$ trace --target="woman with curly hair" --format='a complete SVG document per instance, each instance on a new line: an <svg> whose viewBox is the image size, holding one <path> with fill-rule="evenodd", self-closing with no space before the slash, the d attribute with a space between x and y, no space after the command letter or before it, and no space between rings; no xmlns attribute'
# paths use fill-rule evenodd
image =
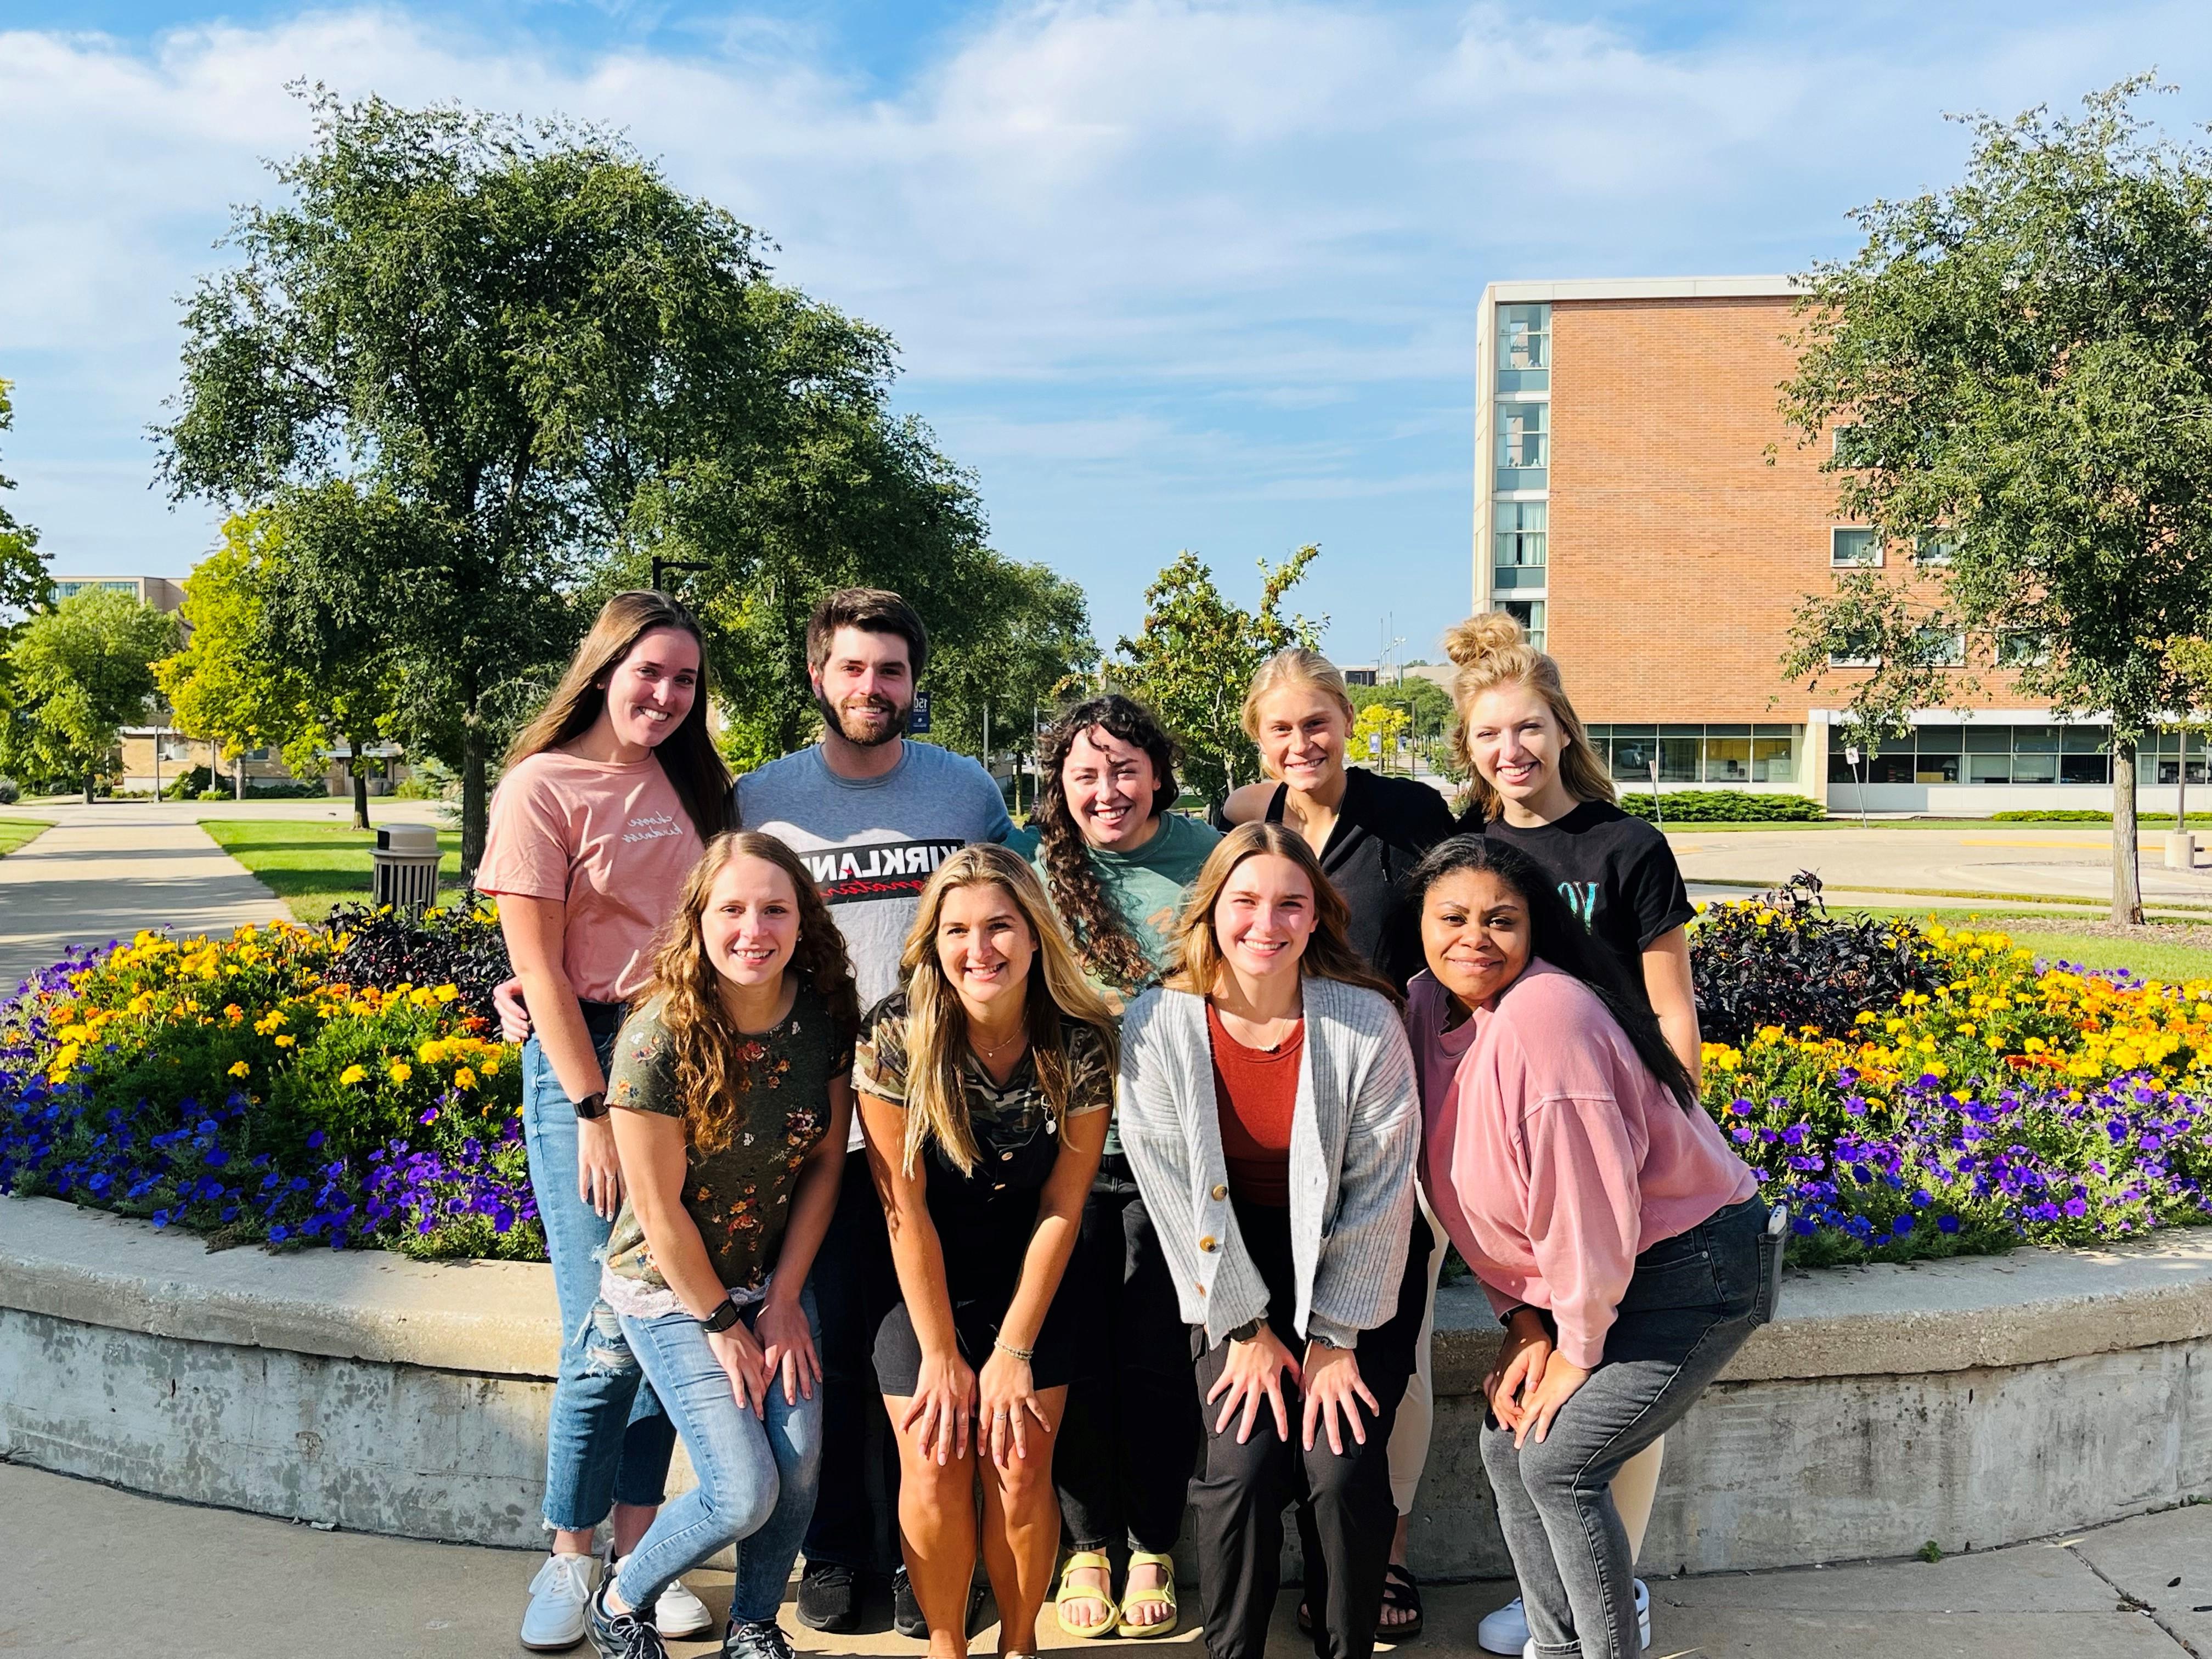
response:
<svg viewBox="0 0 2212 1659"><path fill-rule="evenodd" d="M659 1659L665 1651L650 1613L666 1584L725 1547L736 1547L737 1570L723 1653L733 1659L789 1659L776 1614L814 1505L821 1454L820 1368L808 1274L837 1200L851 1109L850 1063L860 1014L845 945L804 865L777 838L728 831L708 845L657 945L652 980L617 1038L608 1102L628 1191L608 1243L594 1322L619 1324L620 1342L593 1350L635 1358L616 1368L634 1389L641 1369L684 1438L700 1485L663 1508L635 1549L592 1598L587 1627L595 1647L611 1659Z"/></svg>
<svg viewBox="0 0 2212 1659"><path fill-rule="evenodd" d="M1175 1631L1178 1615L1171 1551L1181 1526L1200 1425L1180 1352L1184 1339L1174 1283L1133 1175L1110 1121L1099 1170L1085 1205L1081 1239L1066 1280L1084 1311L1087 1362L1071 1389L1055 1473L1069 1551L1055 1600L1058 1623L1073 1638L1158 1638ZM1173 741L1150 712L1127 696L1110 692L1067 709L1045 736L1040 763L1045 782L1034 822L1032 858L1090 977L1114 1006L1158 981L1173 965L1175 931L1185 897L1220 835L1198 820L1170 811L1179 793ZM1115 1600L1109 1553L1127 1547L1126 1588Z"/></svg>
<svg viewBox="0 0 2212 1659"><path fill-rule="evenodd" d="M902 957L907 982L866 1016L853 1076L902 1297L879 1326L873 1359L902 1458L898 1522L909 1578L927 1624L931 1659L957 1659L966 1652L969 1592L978 1549L975 1488L982 1486L981 1552L1000 1614L1000 1655L1031 1654L1059 1544L1052 1455L1077 1359L1073 1299L1059 1295L1112 1103L1118 1046L1111 1012L1083 976L1028 863L1003 847L981 843L948 854L926 886Z"/></svg>

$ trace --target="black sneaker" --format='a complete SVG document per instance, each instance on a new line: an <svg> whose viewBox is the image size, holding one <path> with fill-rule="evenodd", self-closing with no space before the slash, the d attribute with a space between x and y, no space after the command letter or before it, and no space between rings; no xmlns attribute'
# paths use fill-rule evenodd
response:
<svg viewBox="0 0 2212 1659"><path fill-rule="evenodd" d="M775 1620L744 1622L732 1621L724 1637L722 1646L723 1659L794 1659L789 1641Z"/></svg>
<svg viewBox="0 0 2212 1659"><path fill-rule="evenodd" d="M848 1632L855 1626L858 1613L858 1588L856 1570L840 1563L809 1562L802 1575L797 1601L799 1620L813 1630L836 1632Z"/></svg>
<svg viewBox="0 0 2212 1659"><path fill-rule="evenodd" d="M611 1612L605 1602L610 1586L604 1582L590 1600L586 1625L589 1638L600 1659L668 1659L666 1647L648 1614L635 1610L618 1614Z"/></svg>
<svg viewBox="0 0 2212 1659"><path fill-rule="evenodd" d="M928 1633L927 1624L912 1588L907 1567L901 1565L894 1571L892 1577L893 1604L893 1627L899 1635L912 1638L926 1638Z"/></svg>

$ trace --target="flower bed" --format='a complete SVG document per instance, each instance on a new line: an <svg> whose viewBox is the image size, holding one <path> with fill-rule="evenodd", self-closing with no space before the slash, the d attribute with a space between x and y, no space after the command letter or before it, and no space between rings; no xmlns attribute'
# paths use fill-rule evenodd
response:
<svg viewBox="0 0 2212 1659"><path fill-rule="evenodd" d="M0 1190L51 1194L207 1233L212 1245L253 1242L380 1247L421 1256L543 1256L521 1139L516 1052L496 1041L479 1003L489 983L408 976L411 963L486 960L497 939L494 913L486 908L416 926L371 912L360 938L345 927L246 926L228 939L178 940L148 932L112 951L80 953L42 974L0 1014Z"/></svg>
<svg viewBox="0 0 2212 1659"><path fill-rule="evenodd" d="M1706 1044L1705 1100L1765 1180L1767 1196L1788 1199L1796 1212L1792 1259L1807 1266L2004 1250L2021 1243L2075 1245L2133 1237L2164 1225L2212 1220L2202 1182L2212 1167L2207 1106L2212 1099L2212 979L2172 985L2038 961L2004 934L1928 927L1890 938L1884 962L1923 984L1835 1025L1766 1024L1737 1043ZM1795 935L1839 926L1819 913L1787 914L1764 897L1715 908L1712 945L1726 937L1747 954L1789 960Z"/></svg>

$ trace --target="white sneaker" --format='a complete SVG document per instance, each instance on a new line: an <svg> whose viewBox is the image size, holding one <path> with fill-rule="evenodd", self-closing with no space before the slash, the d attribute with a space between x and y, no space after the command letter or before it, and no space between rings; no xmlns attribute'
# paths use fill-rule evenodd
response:
<svg viewBox="0 0 2212 1659"><path fill-rule="evenodd" d="M1518 1597L1485 1617L1478 1626L1478 1646L1486 1652L1535 1659L1533 1639L1529 1636L1522 1599ZM1640 1647L1650 1648L1652 1640L1648 1585L1639 1578L1634 1582Z"/></svg>
<svg viewBox="0 0 2212 1659"><path fill-rule="evenodd" d="M665 1639L684 1639L703 1633L714 1627L714 1620L708 1607L678 1579L672 1580L661 1592L654 1608L654 1628ZM615 1558L610 1550L606 1561L606 1580L611 1583L618 1575L628 1558Z"/></svg>
<svg viewBox="0 0 2212 1659"><path fill-rule="evenodd" d="M555 1553L550 1555L529 1585L531 1598L521 1625L520 1640L524 1648L543 1651L565 1650L580 1643L586 1633L586 1613L596 1558L587 1554Z"/></svg>

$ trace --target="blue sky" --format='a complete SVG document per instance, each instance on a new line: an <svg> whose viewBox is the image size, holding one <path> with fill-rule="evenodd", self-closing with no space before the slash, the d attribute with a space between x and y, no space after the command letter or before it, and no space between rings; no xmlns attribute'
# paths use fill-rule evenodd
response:
<svg viewBox="0 0 2212 1659"><path fill-rule="evenodd" d="M619 124L678 185L723 204L776 240L781 276L892 331L903 349L899 397L978 477L997 545L1081 580L1103 643L1138 624L1144 580L1183 546L1200 550L1233 592L1256 592L1255 561L1316 540L1325 553L1297 596L1342 660L1370 659L1385 617L1419 655L1468 599L1474 306L1485 282L1517 277L1790 271L1850 250L1852 206L1942 184L1956 173L1965 139L1942 112L2062 101L2147 67L2181 87L2156 107L2176 131L2212 117L2212 38L2199 3L1417 5L1106 0L1041 4L569 1L298 7L0 0L0 374L15 381L16 422L0 458L58 572L184 574L211 539L211 514L152 495L146 428L176 383L177 297L213 261L229 204L267 191L261 161L299 148L306 123L283 85L301 76L410 102L442 98Z"/></svg>

